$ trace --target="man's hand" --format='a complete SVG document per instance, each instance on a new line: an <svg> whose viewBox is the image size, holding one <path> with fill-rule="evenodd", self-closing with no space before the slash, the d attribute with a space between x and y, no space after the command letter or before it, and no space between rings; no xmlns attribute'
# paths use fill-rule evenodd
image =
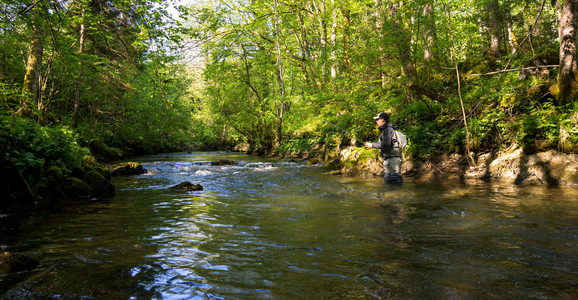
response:
<svg viewBox="0 0 578 300"><path fill-rule="evenodd" d="M370 148L372 148L372 144L369 142L365 142L365 147L369 149Z"/></svg>

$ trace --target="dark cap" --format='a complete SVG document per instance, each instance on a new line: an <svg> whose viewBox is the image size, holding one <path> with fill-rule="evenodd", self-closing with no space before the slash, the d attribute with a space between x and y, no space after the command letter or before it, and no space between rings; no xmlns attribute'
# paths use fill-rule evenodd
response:
<svg viewBox="0 0 578 300"><path fill-rule="evenodd" d="M377 116L376 116L372 118L376 120L379 119L383 119L388 120L388 115L384 112L379 113Z"/></svg>

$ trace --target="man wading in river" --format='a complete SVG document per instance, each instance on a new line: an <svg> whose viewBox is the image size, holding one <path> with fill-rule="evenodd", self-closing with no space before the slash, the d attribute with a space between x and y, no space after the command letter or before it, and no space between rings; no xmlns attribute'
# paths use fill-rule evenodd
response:
<svg viewBox="0 0 578 300"><path fill-rule="evenodd" d="M384 112L381 112L374 118L380 131L379 137L379 141L375 143L365 142L365 146L368 148L375 148L380 150L380 154L384 160L383 167L384 165L384 179L386 183L393 184L402 184L403 180L401 174L402 157L400 144L397 140L393 125L389 121L390 115Z"/></svg>

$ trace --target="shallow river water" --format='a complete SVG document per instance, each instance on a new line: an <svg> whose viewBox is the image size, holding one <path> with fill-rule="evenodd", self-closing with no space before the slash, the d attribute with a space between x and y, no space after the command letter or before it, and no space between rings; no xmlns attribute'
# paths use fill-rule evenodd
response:
<svg viewBox="0 0 578 300"><path fill-rule="evenodd" d="M578 299L578 187L547 188L458 181L428 182L407 179L402 187L387 187L378 179L343 177L326 174L322 167L230 153L189 153L150 156L139 158L149 173L137 176L116 177L117 196L113 199L64 208L46 216L36 216L0 232L0 250L22 252L39 259L42 263L33 271L0 276L0 298L65 299L423 299ZM202 184L204 191L174 192L167 188L184 181ZM212 166L208 163L222 158L238 160L239 165Z"/></svg>

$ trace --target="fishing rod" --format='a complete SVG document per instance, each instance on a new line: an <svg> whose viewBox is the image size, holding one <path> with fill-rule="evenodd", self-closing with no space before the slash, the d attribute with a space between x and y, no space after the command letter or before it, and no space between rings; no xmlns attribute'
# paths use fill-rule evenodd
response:
<svg viewBox="0 0 578 300"><path fill-rule="evenodd" d="M339 126L321 118L318 118L321 120L337 128L350 135L358 141L363 144L365 143L365 142L358 138L350 132L344 129Z"/></svg>

